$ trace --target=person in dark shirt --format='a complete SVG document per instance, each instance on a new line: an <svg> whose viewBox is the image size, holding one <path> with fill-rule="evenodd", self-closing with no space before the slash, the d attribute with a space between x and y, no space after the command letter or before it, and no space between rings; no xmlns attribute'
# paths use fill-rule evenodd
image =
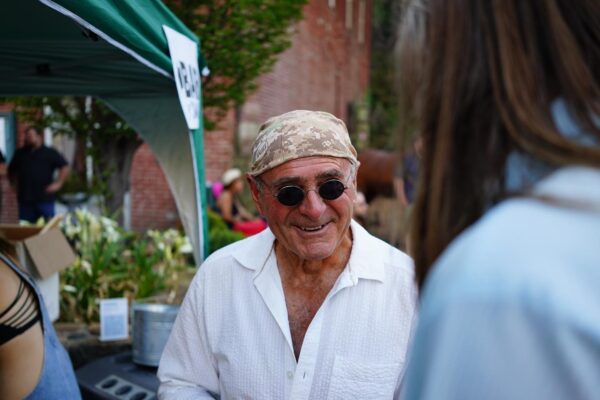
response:
<svg viewBox="0 0 600 400"><path fill-rule="evenodd" d="M423 144L422 139L419 135L413 142L413 149L400 160L397 164L394 173L394 189L396 196L404 207L409 206L413 202L419 170L419 163Z"/></svg>
<svg viewBox="0 0 600 400"><path fill-rule="evenodd" d="M62 186L69 173L69 165L62 155L52 148L43 145L43 138L40 131L34 127L28 127L25 132L25 146L16 151L8 167L8 173L11 184L16 187L19 210L19 219L28 221L35 222L41 217L47 220L54 216L54 208L55 194ZM53 178L58 169L57 179Z"/></svg>

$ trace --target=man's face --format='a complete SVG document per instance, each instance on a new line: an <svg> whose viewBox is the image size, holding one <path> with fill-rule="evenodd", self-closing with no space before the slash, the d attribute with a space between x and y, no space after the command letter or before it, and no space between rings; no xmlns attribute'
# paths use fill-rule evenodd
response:
<svg viewBox="0 0 600 400"><path fill-rule="evenodd" d="M41 141L41 137L34 128L29 128L25 133L25 144L28 146L37 146Z"/></svg>
<svg viewBox="0 0 600 400"><path fill-rule="evenodd" d="M259 178L262 190L250 179L250 184L253 198L258 209L267 220L270 228L280 244L303 260L322 260L333 254L344 238L350 235L349 229L355 196L355 176L350 176L352 168L350 162L344 158L322 157L307 157L290 161L263 173ZM305 190L304 199L298 205L288 206L281 204L274 195L283 187L290 185L299 186ZM336 200L323 200L318 193L319 186L332 179L337 179L343 182L347 188Z"/></svg>

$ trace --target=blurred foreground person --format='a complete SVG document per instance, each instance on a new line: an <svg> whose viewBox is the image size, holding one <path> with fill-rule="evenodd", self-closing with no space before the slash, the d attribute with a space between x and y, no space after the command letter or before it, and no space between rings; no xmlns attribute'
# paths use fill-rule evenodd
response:
<svg viewBox="0 0 600 400"><path fill-rule="evenodd" d="M263 124L253 146L251 167L248 178L256 207L267 220L269 228L259 234L220 249L206 260L190 286L161 359L158 374L160 380L159 399L219 398L224 399L389 399L398 394L414 315L416 296L412 263L408 256L366 232L352 217L356 192L357 158L344 123L329 113L298 110L275 117Z"/></svg>
<svg viewBox="0 0 600 400"><path fill-rule="evenodd" d="M419 321L403 390L405 399L590 399L599 397L600 333L600 2L596 0L461 0L425 0L411 4L400 32L400 53L405 85L411 95L424 145L420 182L414 211L413 246L419 284L423 285Z"/></svg>
<svg viewBox="0 0 600 400"><path fill-rule="evenodd" d="M19 269L11 259L5 256L6 243L0 238L0 399L5 400L20 399L61 400L81 399L80 394L69 356L59 341L47 313L43 300L32 279Z"/></svg>

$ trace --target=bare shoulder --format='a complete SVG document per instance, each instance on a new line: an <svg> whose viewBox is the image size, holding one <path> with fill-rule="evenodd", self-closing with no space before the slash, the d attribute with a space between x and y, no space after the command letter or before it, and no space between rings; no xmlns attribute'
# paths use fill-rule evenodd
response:
<svg viewBox="0 0 600 400"><path fill-rule="evenodd" d="M2 261L0 259L0 311L4 310L14 299L17 293L18 288L20 280L19 278L11 268Z"/></svg>
<svg viewBox="0 0 600 400"><path fill-rule="evenodd" d="M231 201L232 199L232 193L227 190L224 190L219 196L217 200L217 202Z"/></svg>

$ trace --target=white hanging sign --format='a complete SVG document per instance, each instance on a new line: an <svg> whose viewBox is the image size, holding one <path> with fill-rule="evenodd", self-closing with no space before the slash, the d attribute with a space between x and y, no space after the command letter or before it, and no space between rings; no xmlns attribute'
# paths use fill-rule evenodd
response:
<svg viewBox="0 0 600 400"><path fill-rule="evenodd" d="M200 79L198 63L198 44L186 36L176 31L165 25L162 25L167 38L178 94L187 125L190 130L198 129L200 125Z"/></svg>

